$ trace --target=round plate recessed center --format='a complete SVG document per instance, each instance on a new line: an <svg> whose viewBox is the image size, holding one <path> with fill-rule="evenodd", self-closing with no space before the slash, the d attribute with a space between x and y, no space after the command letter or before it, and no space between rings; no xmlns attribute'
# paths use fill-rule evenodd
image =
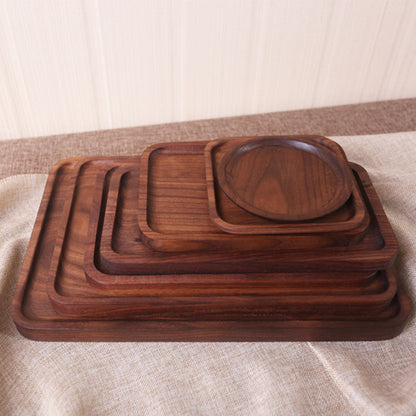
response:
<svg viewBox="0 0 416 416"><path fill-rule="evenodd" d="M330 213L342 206L351 195L351 180L350 173L346 165L334 153L318 143L314 144L309 141L281 138L266 138L257 140L252 140L238 145L223 157L218 165L217 178L220 185L231 200L250 213L273 220L290 221L298 221L316 218Z"/></svg>

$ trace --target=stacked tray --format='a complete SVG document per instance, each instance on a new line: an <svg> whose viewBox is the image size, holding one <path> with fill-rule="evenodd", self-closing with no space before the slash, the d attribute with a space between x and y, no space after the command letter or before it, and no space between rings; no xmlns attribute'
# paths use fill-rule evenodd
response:
<svg viewBox="0 0 416 416"><path fill-rule="evenodd" d="M62 161L51 170L13 301L13 317L19 331L29 338L41 340L94 341L255 341L370 340L390 338L401 332L410 310L409 300L399 289L393 263L397 250L397 242L368 176L362 167L348 162L341 148L329 139L314 136L222 139L211 142L173 143L155 145L145 151L141 157L81 158Z"/></svg>

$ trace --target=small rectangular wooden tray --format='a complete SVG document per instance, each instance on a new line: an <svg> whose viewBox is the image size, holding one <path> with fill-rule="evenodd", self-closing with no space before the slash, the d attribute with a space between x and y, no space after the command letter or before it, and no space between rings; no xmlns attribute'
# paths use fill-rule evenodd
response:
<svg viewBox="0 0 416 416"><path fill-rule="evenodd" d="M230 234L221 230L210 218L207 200L207 180L205 175L204 142L190 142L188 143L169 143L152 146L144 152L141 158L141 172L140 176L138 221L143 243L153 250L168 252L215 250L229 250L250 251L317 248L348 245L360 239L368 224L368 216L364 210L359 209L359 217L351 221L360 220L355 230L348 229L347 232L337 230L328 232L325 228L320 233L321 221L317 230L310 226L301 234L298 223L295 227L286 225L284 231L292 230L279 235L263 232L261 236L253 232L249 235ZM333 227L335 221L329 220ZM293 230L298 232L293 236Z"/></svg>
<svg viewBox="0 0 416 416"><path fill-rule="evenodd" d="M346 317L342 319L331 315L319 319L309 315L308 319L292 318L285 315L263 320L196 320L182 319L166 321L143 318L114 319L110 318L94 319L77 316L70 318L57 314L48 298L47 287L50 281L48 275L56 245L60 240L56 235L56 230L62 223L62 213L68 206L66 201L72 193L71 188L75 185L74 166L80 160L72 160L59 164L52 172L49 178L17 286L12 306L12 314L17 327L21 333L30 338L45 341L218 341L351 340L369 340L389 338L398 334L402 329L409 312L410 305L406 296L400 294L394 298L390 306L381 313L368 317L362 315L354 319ZM83 269L70 262L81 261L83 254L76 249L63 255L69 267L64 266L65 272L74 272L78 273ZM69 277L68 286L59 288L64 291L71 290L75 295L79 286ZM83 227L75 227L70 239L77 243L83 232ZM81 210L78 224L82 225L89 214ZM84 175L88 175L91 164L84 167ZM83 294L88 296L87 285L81 289ZM78 195L77 204L83 199ZM67 243L61 241L65 249Z"/></svg>
<svg viewBox="0 0 416 416"><path fill-rule="evenodd" d="M217 166L221 160L236 144L246 142L247 138L220 139L210 142L205 146L204 153L209 212L211 220L223 231L236 234L275 234L338 233L338 237L349 240L358 239L369 225L369 216L367 211L356 180L352 179L352 195L342 207L332 213L311 221L285 222L269 220L250 213L236 205L225 193L219 185L216 176Z"/></svg>

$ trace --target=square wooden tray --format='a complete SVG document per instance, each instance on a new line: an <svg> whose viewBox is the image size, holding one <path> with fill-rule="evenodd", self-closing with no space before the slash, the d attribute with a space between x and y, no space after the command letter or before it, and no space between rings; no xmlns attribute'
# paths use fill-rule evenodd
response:
<svg viewBox="0 0 416 416"><path fill-rule="evenodd" d="M272 233L267 233L264 226L261 235L254 233L247 235L231 234L220 229L210 217L207 201L208 193L204 154L205 142L200 142L169 143L153 146L144 152L141 158L141 165L138 220L143 243L153 250L168 252L213 250L237 250L241 251L321 248L326 246L345 245L360 239L368 224L368 214L360 203L356 190L353 209L358 213L349 221L345 218L352 207L345 207L340 214L326 220L330 227L324 226L325 222L319 219L317 228L309 222L304 233L298 231L303 227L299 224L279 224L283 233L276 234L277 225L269 226ZM345 230L339 229L343 218ZM348 226L353 223L352 229Z"/></svg>
<svg viewBox="0 0 416 416"><path fill-rule="evenodd" d="M336 233L338 238L350 241L356 237L356 242L368 226L369 216L367 211L356 180L352 176L352 191L351 196L342 207L329 214L313 220L292 222L275 221L251 214L240 207L229 198L218 183L217 176L218 167L225 155L233 149L237 144L246 142L248 138L240 139L221 139L210 142L205 146L204 153L209 212L211 220L221 229L229 233L249 235L264 234Z"/></svg>

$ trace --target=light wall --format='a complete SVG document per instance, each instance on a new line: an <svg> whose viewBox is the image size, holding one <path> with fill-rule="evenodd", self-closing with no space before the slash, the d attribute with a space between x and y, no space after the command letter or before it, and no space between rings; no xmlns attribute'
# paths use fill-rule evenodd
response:
<svg viewBox="0 0 416 416"><path fill-rule="evenodd" d="M34 1L0 0L0 139L15 138L147 124L381 100L416 96L416 0L275 0L171 0L131 1L121 0L42 0Z"/></svg>

